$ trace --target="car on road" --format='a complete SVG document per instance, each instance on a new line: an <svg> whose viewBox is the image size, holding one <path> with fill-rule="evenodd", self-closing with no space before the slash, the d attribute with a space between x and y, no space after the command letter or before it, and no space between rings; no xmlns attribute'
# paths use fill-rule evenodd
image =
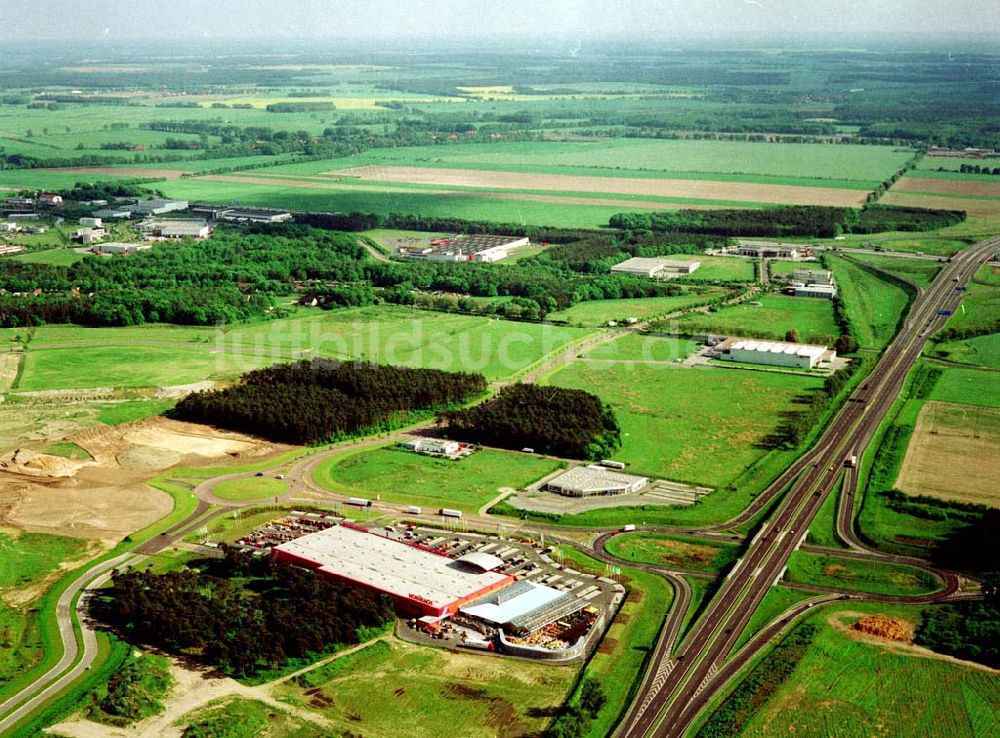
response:
<svg viewBox="0 0 1000 738"><path fill-rule="evenodd" d="M263 477L264 475L264 473L260 471L259 471L254 475L257 477Z"/></svg>
<svg viewBox="0 0 1000 738"><path fill-rule="evenodd" d="M278 474L274 477L279 480L283 480L285 478L284 474Z"/></svg>

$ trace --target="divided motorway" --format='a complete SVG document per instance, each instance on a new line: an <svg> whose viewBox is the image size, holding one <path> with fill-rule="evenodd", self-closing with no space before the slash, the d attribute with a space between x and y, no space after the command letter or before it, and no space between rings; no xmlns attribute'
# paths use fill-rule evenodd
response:
<svg viewBox="0 0 1000 738"><path fill-rule="evenodd" d="M650 673L661 678L647 679L615 734L616 738L680 738L726 681L726 658L770 587L782 577L791 553L802 544L810 524L844 470L845 457L862 453L900 392L908 372L921 353L925 337L939 329L957 307L964 293L958 289L969 282L976 270L1000 248L1000 237L962 251L941 271L928 290L917 298L904 326L861 387L849 399L814 448L790 470L796 480L769 520L765 522L687 637L672 655L662 640L651 659Z"/></svg>

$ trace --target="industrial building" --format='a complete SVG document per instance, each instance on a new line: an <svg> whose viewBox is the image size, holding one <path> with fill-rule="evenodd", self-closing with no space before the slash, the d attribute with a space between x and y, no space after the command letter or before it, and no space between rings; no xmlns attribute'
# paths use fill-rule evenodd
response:
<svg viewBox="0 0 1000 738"><path fill-rule="evenodd" d="M794 285L791 287L792 295L796 297L809 297L831 299L837 295L837 289L835 285L811 284L813 285Z"/></svg>
<svg viewBox="0 0 1000 738"><path fill-rule="evenodd" d="M478 234L476 235L459 235L435 240L426 246L400 247L399 254L406 258L429 261L461 261L496 262L506 258L512 249L530 244L528 239L503 236Z"/></svg>
<svg viewBox="0 0 1000 738"><path fill-rule="evenodd" d="M233 222L276 223L291 221L293 217L290 212L281 210L262 208L235 208L223 210L217 217L222 220Z"/></svg>
<svg viewBox="0 0 1000 738"><path fill-rule="evenodd" d="M761 259L776 259L797 260L801 258L810 258L814 255L812 249L798 244L787 244L764 241L748 240L739 240L736 247L722 249L719 253L723 255L730 255Z"/></svg>
<svg viewBox="0 0 1000 738"><path fill-rule="evenodd" d="M825 270L798 269L793 271L790 276L791 282L786 291L797 297L814 297L831 299L837 295L837 290L832 272Z"/></svg>
<svg viewBox="0 0 1000 738"><path fill-rule="evenodd" d="M187 201L177 200L171 200L160 198L154 198L147 200L140 200L130 207L133 212L143 215L159 215L175 211L186 210L189 204Z"/></svg>
<svg viewBox="0 0 1000 738"><path fill-rule="evenodd" d="M398 611L407 616L439 618L453 615L462 607L512 583L515 577L491 571L504 563L496 557L477 552L455 559L356 527L344 524L309 534L274 547L271 554L276 561L310 568L327 577L363 586L391 596Z"/></svg>
<svg viewBox="0 0 1000 738"><path fill-rule="evenodd" d="M131 206L112 206L93 211L92 214L95 218L99 218L107 220L118 220L131 218L133 212Z"/></svg>
<svg viewBox="0 0 1000 738"><path fill-rule="evenodd" d="M103 220L99 217L81 217L78 222L80 226L86 226L99 228L103 228Z"/></svg>
<svg viewBox="0 0 1000 738"><path fill-rule="evenodd" d="M399 443L401 447L419 454L457 459L466 457L474 450L472 446L452 440L424 437L419 437Z"/></svg>
<svg viewBox="0 0 1000 738"><path fill-rule="evenodd" d="M526 580L519 581L461 608L461 614L496 628L502 628L510 633L523 634L534 632L547 625L582 610L588 603L568 593Z"/></svg>
<svg viewBox="0 0 1000 738"><path fill-rule="evenodd" d="M627 474L596 465L573 467L545 483L544 489L566 496L577 497L610 496L637 492L649 482L648 478Z"/></svg>
<svg viewBox="0 0 1000 738"><path fill-rule="evenodd" d="M102 228L79 228L74 234L72 238L77 241L83 244L95 243L101 241L106 235L106 231Z"/></svg>
<svg viewBox="0 0 1000 738"><path fill-rule="evenodd" d="M834 285L834 279L831 271L825 270L796 269L791 274L791 279L795 282L800 282L806 285L818 284L819 285Z"/></svg>
<svg viewBox="0 0 1000 738"><path fill-rule="evenodd" d="M114 254L127 255L141 251L151 250L152 245L147 243L108 242L96 245L90 250L96 253L103 254Z"/></svg>
<svg viewBox="0 0 1000 738"><path fill-rule="evenodd" d="M697 270L701 264L697 261L684 261L659 258L633 257L611 268L611 273L628 274L647 277L653 279L665 279L690 274Z"/></svg>
<svg viewBox="0 0 1000 738"><path fill-rule="evenodd" d="M717 356L721 359L747 363L803 369L814 369L820 364L831 364L836 357L836 351L820 345L808 345L784 342L741 339L728 339L716 347Z"/></svg>
<svg viewBox="0 0 1000 738"><path fill-rule="evenodd" d="M156 239L192 238L199 239L209 238L212 229L205 221L199 220L165 219L146 219L139 224L139 229L147 238Z"/></svg>

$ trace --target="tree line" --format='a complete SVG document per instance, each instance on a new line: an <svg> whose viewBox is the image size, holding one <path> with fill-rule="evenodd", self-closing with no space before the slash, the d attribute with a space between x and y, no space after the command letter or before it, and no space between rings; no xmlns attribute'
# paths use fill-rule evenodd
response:
<svg viewBox="0 0 1000 738"><path fill-rule="evenodd" d="M134 570L113 572L111 589L103 590L97 609L100 617L135 642L147 643L194 658L236 677L250 677L262 670L281 667L290 659L325 653L336 645L360 643L367 629L381 628L394 617L390 598L370 591L333 582L301 568L276 565L262 573L259 569L268 566L266 559L248 579L246 565L229 555L216 575L191 569L163 574Z"/></svg>
<svg viewBox="0 0 1000 738"><path fill-rule="evenodd" d="M415 369L362 362L340 362L323 359L314 359L257 370L245 374L237 384L224 389L193 393L182 399L170 413L176 418L262 436L277 441L300 444L320 443L357 434L389 429L415 411L445 410L486 391L487 383L483 375L426 369Z"/></svg>
<svg viewBox="0 0 1000 738"><path fill-rule="evenodd" d="M611 217L609 224L612 228L634 231L705 233L720 236L773 237L805 237L830 238L846 233L874 233L893 230L920 231L934 230L962 222L966 217L964 211L936 210L871 204L863 209L816 206L787 206L763 209L682 210L667 212L620 213Z"/></svg>
<svg viewBox="0 0 1000 738"><path fill-rule="evenodd" d="M439 414L438 422L446 436L459 440L510 449L532 448L537 452L572 458L595 460L608 457L621 446L620 429L612 409L593 394L580 390L529 384L515 384L503 388L493 399L470 408L449 411Z"/></svg>

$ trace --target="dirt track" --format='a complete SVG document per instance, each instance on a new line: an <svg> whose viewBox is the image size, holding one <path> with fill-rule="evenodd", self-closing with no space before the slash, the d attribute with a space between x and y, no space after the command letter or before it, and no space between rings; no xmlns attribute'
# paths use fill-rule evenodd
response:
<svg viewBox="0 0 1000 738"><path fill-rule="evenodd" d="M575 176L556 174L532 174L496 171L407 167L366 166L325 173L330 176L358 178L373 181L520 190L539 190L637 195L641 196L725 200L782 204L823 205L862 205L867 193L860 190L697 180Z"/></svg>

